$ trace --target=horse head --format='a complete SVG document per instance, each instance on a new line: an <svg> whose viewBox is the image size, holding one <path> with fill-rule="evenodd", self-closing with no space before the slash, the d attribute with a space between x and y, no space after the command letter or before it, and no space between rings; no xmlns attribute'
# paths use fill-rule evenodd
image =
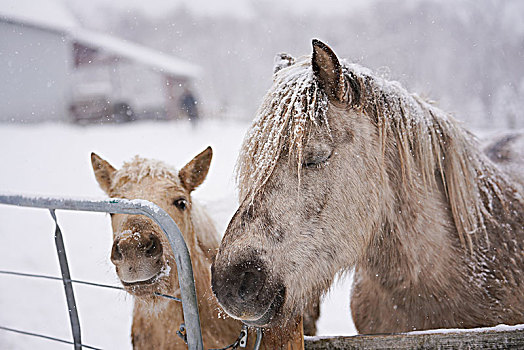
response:
<svg viewBox="0 0 524 350"><path fill-rule="evenodd" d="M369 233L380 212L381 200L385 194L380 190L381 175L379 171L379 146L375 122L359 109L360 92L331 49L321 42L313 40L313 56L295 60L286 55L286 61L275 69L274 83L259 110L251 132L245 142L239 158L238 173L241 203L228 227L212 269L212 284L215 295L226 312L250 325L265 326L278 324L301 314L311 300L315 300L328 288L337 272L352 265L359 259L362 248L369 239Z"/></svg>
<svg viewBox="0 0 524 350"><path fill-rule="evenodd" d="M494 164L481 150L475 138L465 130L448 114L414 94L407 92L399 83L384 80L365 68L339 60L330 47L314 39L312 56L296 59L280 54L270 88L244 141L238 161L239 207L229 224L212 268L212 288L219 302L227 313L250 325L271 327L295 320L310 303L328 289L337 273L355 268L354 290L351 299L353 317L358 330L364 332L395 332L436 327L494 325L502 319L512 322L522 321L521 305L515 308L520 282L512 277L522 272L521 242L523 202L518 181ZM492 285L501 285L504 280L512 280L512 287L501 287L499 300L490 299ZM487 268L504 273L487 279L476 271ZM516 261L513 265L504 264L506 260Z"/></svg>
<svg viewBox="0 0 524 350"><path fill-rule="evenodd" d="M161 162L136 156L131 162L125 163L122 169L118 170L93 152L91 156L92 165L97 180L101 188L112 198L139 199L150 201L166 211L180 228L190 252L196 249L206 250L195 233L193 204L190 193L205 180L212 156L212 151L209 147L182 168L179 172ZM113 243L111 253L111 261L115 266L118 277L126 290L144 302L161 303L155 293L179 295L175 259L168 241L161 229L152 219L141 215L111 214L113 233ZM212 252L205 250L204 254L212 255Z"/></svg>

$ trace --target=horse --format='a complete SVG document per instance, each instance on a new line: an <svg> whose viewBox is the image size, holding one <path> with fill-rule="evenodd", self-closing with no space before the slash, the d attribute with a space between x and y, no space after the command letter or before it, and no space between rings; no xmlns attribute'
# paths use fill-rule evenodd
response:
<svg viewBox="0 0 524 350"><path fill-rule="evenodd" d="M221 316L210 288L210 265L219 243L220 239L212 221L201 205L191 199L191 194L206 178L212 157L212 149L208 147L189 162L179 171L160 161L135 156L131 161L126 163L118 170L95 153L91 153L91 160L96 179L102 189L112 198L141 199L151 201L166 211L180 228L189 250L192 261L204 342L206 347L222 347L234 341L240 333L241 325L238 321ZM150 219L141 215L111 214L113 237L111 260L115 266L117 274L125 290L134 297L133 319L131 336L134 349L184 349L188 347L176 333L183 322L182 303L158 295L158 293L181 298L174 255L167 240L160 227Z"/></svg>
<svg viewBox="0 0 524 350"><path fill-rule="evenodd" d="M192 199L191 194L206 178L212 157L212 149L209 147L196 156L179 171L160 161L136 156L118 170L95 153L90 154L95 177L101 188L112 198L143 199L153 202L167 212L180 228L190 253L194 274L204 344L205 348L222 348L234 342L239 336L242 326L239 321L228 317L220 309L211 291L210 265L219 246L220 238L211 219L201 205ZM181 298L174 255L167 240L160 227L150 219L141 215L111 214L113 241L110 257L121 283L126 291L134 297L133 318L131 336L134 349L187 349L185 342L176 334L183 321L182 303L168 299L166 295ZM303 343L303 336L300 329L291 334L290 346ZM279 336L270 334L269 339L264 339L262 349L272 349ZM256 338L254 330L250 330L247 345L253 347ZM312 321L313 327L318 315Z"/></svg>
<svg viewBox="0 0 524 350"><path fill-rule="evenodd" d="M353 319L359 334L391 333L440 328L464 328L524 323L524 209L523 158L508 160L521 163L519 174L506 172L483 152L477 139L463 128L453 117L419 96L408 92L399 83L382 79L366 68L339 59L330 47L315 38L312 55L296 59L286 54L278 56L272 86L267 93L245 138L236 163L240 205L229 223L212 267L212 289L219 303L229 315L251 325L277 328L294 321L311 301L327 291L336 275L355 270L350 304Z"/></svg>

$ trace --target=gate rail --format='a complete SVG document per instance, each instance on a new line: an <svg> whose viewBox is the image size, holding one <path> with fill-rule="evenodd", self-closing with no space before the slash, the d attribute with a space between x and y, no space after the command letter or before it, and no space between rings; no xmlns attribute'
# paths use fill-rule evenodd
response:
<svg viewBox="0 0 524 350"><path fill-rule="evenodd" d="M161 227L169 242L175 257L179 281L188 348L202 350L203 345L197 300L192 267L190 256L182 234L173 219L161 208L146 200L109 199L105 200L86 200L46 197L35 197L19 195L0 195L0 204L4 204L25 207L43 208L50 209L52 214L55 209L67 210L145 215L153 220Z"/></svg>

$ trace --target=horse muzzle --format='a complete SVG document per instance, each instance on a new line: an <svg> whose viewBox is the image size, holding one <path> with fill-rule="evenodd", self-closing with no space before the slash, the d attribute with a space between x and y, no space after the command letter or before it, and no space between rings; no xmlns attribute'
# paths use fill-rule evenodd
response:
<svg viewBox="0 0 524 350"><path fill-rule="evenodd" d="M212 289L219 303L222 307L231 317L242 320L246 324L259 327L266 326L274 321L285 301L285 288L282 284L277 282L268 275L266 265L259 259L248 259L236 264L221 264L217 260L212 266Z"/></svg>
<svg viewBox="0 0 524 350"><path fill-rule="evenodd" d="M111 255L111 260L116 267L117 275L126 289L131 292L150 289L146 287L156 283L162 274L164 267L162 244L158 236L151 232L146 233L135 232L121 235L114 240Z"/></svg>

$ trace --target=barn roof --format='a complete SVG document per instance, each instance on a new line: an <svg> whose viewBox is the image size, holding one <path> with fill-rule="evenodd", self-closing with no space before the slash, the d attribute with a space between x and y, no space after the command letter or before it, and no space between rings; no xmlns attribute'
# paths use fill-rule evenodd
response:
<svg viewBox="0 0 524 350"><path fill-rule="evenodd" d="M5 20L24 24L54 31L66 32L72 28L79 26L78 21L61 1L57 0L39 0L36 2L33 0L2 0L0 3L0 20Z"/></svg>
<svg viewBox="0 0 524 350"><path fill-rule="evenodd" d="M73 41L92 48L101 50L110 54L143 64L156 71L171 75L192 78L197 77L200 73L200 67L163 53L116 37L82 28L77 20L68 9L61 0L0 0L0 20L17 23L60 33Z"/></svg>
<svg viewBox="0 0 524 350"><path fill-rule="evenodd" d="M200 67L166 54L116 37L93 31L78 28L70 32L74 41L86 46L100 49L106 52L117 56L126 58L139 63L152 67L156 71L176 76L197 77L200 73Z"/></svg>

